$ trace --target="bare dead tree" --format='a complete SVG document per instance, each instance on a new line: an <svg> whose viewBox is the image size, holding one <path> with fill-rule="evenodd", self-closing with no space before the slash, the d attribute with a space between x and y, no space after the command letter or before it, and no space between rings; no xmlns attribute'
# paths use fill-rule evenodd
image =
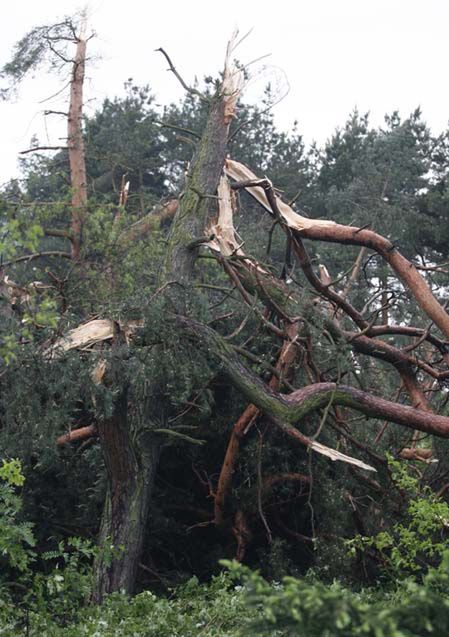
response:
<svg viewBox="0 0 449 637"><path fill-rule="evenodd" d="M94 36L86 36L87 18L85 11L73 18L66 18L59 22L34 28L16 44L12 60L2 68L0 75L11 83L1 94L6 99L24 78L40 66L46 65L60 73L68 64L71 68L68 85L70 89L68 113L59 111L47 110L46 114L63 115L67 120L67 146L39 145L21 152L21 154L51 150L67 150L70 168L71 198L71 214L70 231L58 235L67 237L71 243L71 256L75 261L80 258L83 226L87 210L88 199L85 154L83 134L83 90L84 86L87 42ZM71 59L68 45L76 45L75 56Z"/></svg>
<svg viewBox="0 0 449 637"><path fill-rule="evenodd" d="M76 53L73 62L70 86L70 94L69 111L67 120L68 130L68 152L69 156L72 197L71 206L72 211L71 228L71 253L73 259L78 260L80 256L83 226L87 208L88 198L85 153L82 124L83 116L83 88L84 84L87 42L86 35L86 18L84 17L79 33L76 39Z"/></svg>

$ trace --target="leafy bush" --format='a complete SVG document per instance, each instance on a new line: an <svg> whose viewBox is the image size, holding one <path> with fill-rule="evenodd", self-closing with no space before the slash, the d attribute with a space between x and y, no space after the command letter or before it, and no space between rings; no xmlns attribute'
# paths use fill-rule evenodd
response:
<svg viewBox="0 0 449 637"><path fill-rule="evenodd" d="M35 546L35 541L32 531L32 524L18 520L22 506L22 500L15 492L15 487L23 486L24 478L21 472L21 466L18 460L4 461L0 469L0 560L6 562L7 566L17 569L22 572L26 570L33 555L30 548Z"/></svg>
<svg viewBox="0 0 449 637"><path fill-rule="evenodd" d="M131 599L124 595L118 594L110 595L101 607L84 608L80 602L76 616L72 616L71 621L62 626L59 618L37 604L30 606L26 615L10 608L11 615L6 623L0 624L0 634L9 637L17 637L19 626L26 624L29 637L39 636L58 637L62 635L69 637L196 637L200 635L207 637L233 637L239 634L240 627L245 624L248 613L242 587L235 587L229 574L225 573L215 577L209 585L200 584L197 579L193 578L169 597L158 597L150 591L143 592ZM70 597L71 591L65 591ZM250 616L255 614L252 610Z"/></svg>
<svg viewBox="0 0 449 637"><path fill-rule="evenodd" d="M446 635L449 622L449 598L440 593L449 583L449 554L446 554L440 568L431 570L422 585L409 580L401 585L394 593L385 593L381 589L355 593L337 583L327 586L322 583L289 577L284 578L281 584L274 586L265 581L261 576L238 564L229 564L234 575L243 579L246 591L245 596L250 609L256 614L242 633L248 636L269 635L273 637L348 637L355 636L378 637L423 637L427 635Z"/></svg>
<svg viewBox="0 0 449 637"><path fill-rule="evenodd" d="M421 488L418 480L412 476L406 465L390 458L389 462L393 480L408 500L405 516L390 529L369 537L357 536L347 543L352 553L374 549L379 556L382 572L393 582L411 577L421 579L429 567L439 565L449 548L448 534L449 522L449 506L427 486Z"/></svg>

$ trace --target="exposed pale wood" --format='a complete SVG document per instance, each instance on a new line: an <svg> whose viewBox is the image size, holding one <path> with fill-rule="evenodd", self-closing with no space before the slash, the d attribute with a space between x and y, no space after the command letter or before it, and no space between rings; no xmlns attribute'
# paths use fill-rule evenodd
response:
<svg viewBox="0 0 449 637"><path fill-rule="evenodd" d="M235 110L238 99L243 87L244 79L242 71L235 65L232 57L238 45L238 30L235 30L228 44L226 52L223 79L221 89L225 106L224 107L224 116L225 122L229 124L235 116Z"/></svg>
<svg viewBox="0 0 449 637"><path fill-rule="evenodd" d="M70 98L68 118L68 148L72 196L71 240L72 244L71 254L73 259L78 259L80 255L83 225L87 209L88 198L84 143L82 127L83 107L83 89L85 73L86 50L87 42L85 34L86 30L86 18L82 22L77 42L75 58L73 63L72 76L70 84Z"/></svg>
<svg viewBox="0 0 449 637"><path fill-rule="evenodd" d="M331 277L328 270L326 266L320 263L319 268L319 273L320 279L323 285L329 287L332 281Z"/></svg>
<svg viewBox="0 0 449 637"><path fill-rule="evenodd" d="M92 424L88 426L82 427L72 430L67 433L60 436L56 439L56 445L61 446L73 442L86 439L91 437L95 434L96 430Z"/></svg>
<svg viewBox="0 0 449 637"><path fill-rule="evenodd" d="M106 340L111 340L114 335L114 321L107 319L95 319L69 331L65 336L59 339L45 350L44 354L51 357L57 357L68 351L75 349L84 349ZM143 325L143 321L138 320L120 324L120 328L128 340L136 330Z"/></svg>
<svg viewBox="0 0 449 637"><path fill-rule="evenodd" d="M376 471L376 469L360 460L342 453L336 450L330 448L316 441L310 440L310 442L306 443L311 449L320 454L327 457L333 461L342 461L346 463L363 469L369 471Z"/></svg>
<svg viewBox="0 0 449 637"><path fill-rule="evenodd" d="M226 257L233 255L244 256L244 253L241 247L242 241L238 236L233 223L234 209L233 194L226 176L222 174L217 191L219 199L218 205L219 211L217 219L209 225L205 232L205 236L212 236L213 238L205 244L214 250Z"/></svg>
<svg viewBox="0 0 449 637"><path fill-rule="evenodd" d="M289 205L282 201L280 197L276 196L276 202L283 219L289 227L302 231L307 228L316 227L331 227L337 225L332 221L326 220L310 219L302 216L295 212ZM237 182L254 181L264 181L258 177L248 168L239 162L227 158L225 165L225 170L226 174ZM262 186L253 186L244 188L271 214L272 210Z"/></svg>

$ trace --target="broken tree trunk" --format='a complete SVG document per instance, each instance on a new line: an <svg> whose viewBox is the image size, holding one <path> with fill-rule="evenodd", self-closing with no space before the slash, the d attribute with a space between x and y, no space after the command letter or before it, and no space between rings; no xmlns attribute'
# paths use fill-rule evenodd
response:
<svg viewBox="0 0 449 637"><path fill-rule="evenodd" d="M108 495L103 512L100 536L99 554L94 567L95 579L92 600L99 603L107 593L123 590L129 594L133 591L153 492L154 476L159 457L159 442L149 429L136 435L131 435L129 418L126 413L126 400L124 396L112 420L97 425L108 472ZM233 48L229 45L222 85L211 99L208 121L187 175L184 194L176 208L163 262L158 277L158 289L164 289L170 297L174 311L185 311L186 292L194 276L194 264L209 211L215 209L217 188L225 160L229 128L240 84L240 74L232 67L230 56ZM162 404L157 407L162 413L164 409Z"/></svg>
<svg viewBox="0 0 449 637"><path fill-rule="evenodd" d="M297 428L307 415L319 409L342 405L376 418L380 418L429 433L449 438L449 418L433 414L422 408L407 407L350 387L334 383L317 383L295 391L286 396L263 384L242 362L228 342L208 327L184 315L188 292L194 279L194 268L198 247L205 245L218 252L224 267L247 303L247 289L257 289L259 298L278 314L282 327L272 324L268 327L279 337L285 337L285 327L298 321L293 295L285 291L285 285L243 255L233 230L223 217L214 222L212 218L216 210L217 190L225 158L229 127L237 90L234 74L226 68L222 88L211 98L209 119L186 178L185 192L176 211L158 281L158 289L170 296L170 312L167 317L182 338L189 339L220 364L221 369L248 400L280 429L301 444L334 460L339 460L367 470L374 469L362 461L331 449L304 435ZM112 417L99 424L98 430L108 471L109 489L102 522L100 553L95 565L94 601L100 601L106 593L122 589L132 593L153 489L154 472L158 462L159 444L148 428L143 436L132 436L125 388L116 382L121 392ZM376 328L391 328L372 325L325 281L320 281L315 275L301 246L301 237L358 245L376 250L388 262L422 307L445 334L449 336L449 317L433 296L425 281L411 264L400 255L389 241L368 230L340 226L332 222L306 219L296 214L276 196L268 180L260 180L235 162L227 161L226 172L248 189L280 223L289 237L306 275L319 292L352 318L361 332L356 334L353 349L365 347L367 353L395 364L404 373L408 368L385 342L378 346L369 337L374 335ZM222 179L218 193L222 201L231 199ZM354 339L341 330L342 338Z"/></svg>
<svg viewBox="0 0 449 637"><path fill-rule="evenodd" d="M85 34L86 26L84 19L76 43L76 54L73 62L72 75L70 85L70 98L68 118L68 150L70 167L71 189L71 208L72 212L71 227L71 255L73 259L78 260L80 256L83 226L87 208L87 182L84 143L82 128L83 106L83 89L85 73L86 49L87 42Z"/></svg>

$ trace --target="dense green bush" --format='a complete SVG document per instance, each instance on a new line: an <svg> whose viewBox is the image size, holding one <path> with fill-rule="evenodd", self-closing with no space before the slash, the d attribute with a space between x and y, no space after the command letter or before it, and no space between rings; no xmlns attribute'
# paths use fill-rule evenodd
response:
<svg viewBox="0 0 449 637"><path fill-rule="evenodd" d="M374 550L383 574L386 579L394 582L409 578L421 580L428 570L429 566L439 566L449 549L448 527L449 523L449 506L427 486L422 486L417 478L412 475L408 467L390 456L389 461L393 481L402 495L405 510L400 521L372 536L358 536L346 543L354 555L357 550L365 553L370 549Z"/></svg>
<svg viewBox="0 0 449 637"><path fill-rule="evenodd" d="M37 599L26 608L0 607L0 636L17 637L22 627L27 630L26 635L56 637L63 635L70 637L193 637L200 635L211 637L231 637L238 634L241 626L247 622L248 617L255 618L256 610L248 611L242 587L233 585L230 574L222 574L213 579L209 585L201 585L195 577L167 597L159 597L147 590L131 599L121 594L110 595L101 607L84 607L78 602L78 612L67 621L66 607L67 603L66 597L71 595L66 589L59 599L59 606L53 598L53 613L42 603L42 599ZM63 571L60 575L62 587L66 577Z"/></svg>
<svg viewBox="0 0 449 637"><path fill-rule="evenodd" d="M238 565L230 566L233 572L242 576L245 583L245 597L250 608L258 611L255 619L250 621L245 635L278 635L284 637L302 636L307 637L348 637L352 636L383 637L422 637L426 635L445 635L449 624L449 599L440 592L449 582L449 556L448 553L439 569L432 569L421 586L410 580L403 583L394 591L386 592L381 589L355 593L336 583L329 586L317 582L288 577L284 579L281 585L273 586L258 575Z"/></svg>
<svg viewBox="0 0 449 637"><path fill-rule="evenodd" d="M4 460L0 469L0 563L2 570L10 568L23 572L27 570L29 562L33 555L30 550L35 544L31 523L19 520L22 506L21 498L15 492L15 488L24 485L24 476L22 475L20 462L16 460L8 461Z"/></svg>

